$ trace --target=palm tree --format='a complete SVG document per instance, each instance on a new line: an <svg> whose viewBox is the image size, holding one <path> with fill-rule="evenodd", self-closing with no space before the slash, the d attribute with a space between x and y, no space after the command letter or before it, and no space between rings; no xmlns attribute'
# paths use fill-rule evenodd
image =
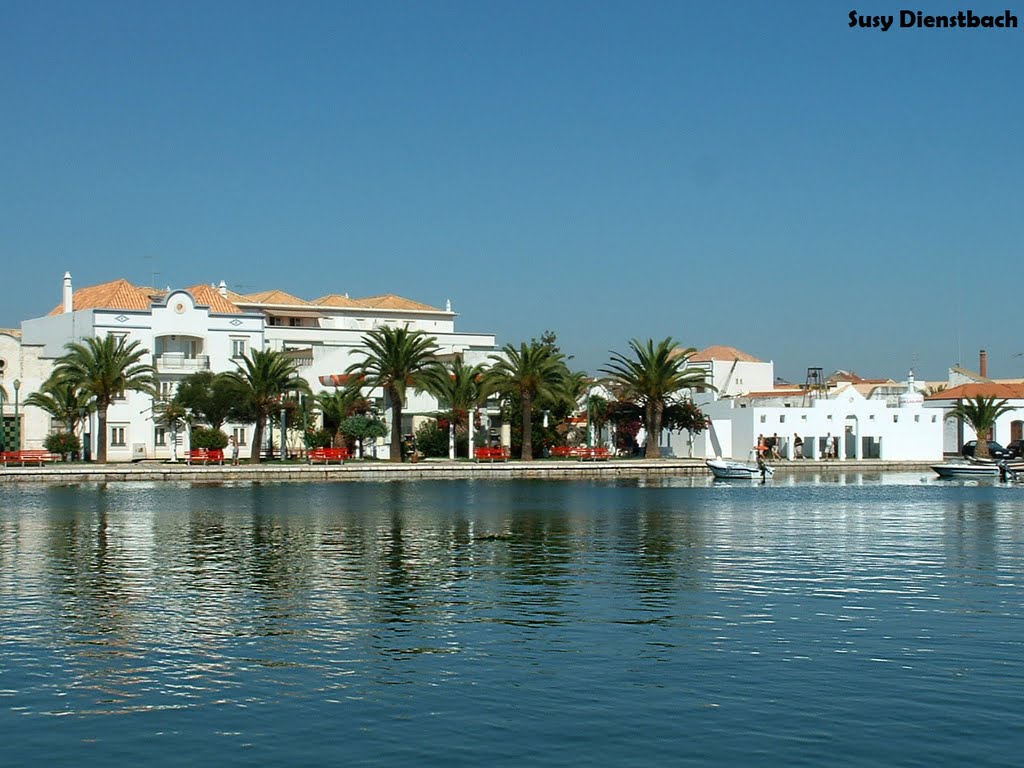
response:
<svg viewBox="0 0 1024 768"><path fill-rule="evenodd" d="M25 405L31 405L42 409L52 417L65 425L65 430L70 434L74 434L82 413L88 409L91 398L86 392L66 381L51 376L41 387L39 391L31 394L25 401Z"/></svg>
<svg viewBox="0 0 1024 768"><path fill-rule="evenodd" d="M176 397L170 400L161 400L154 404L153 411L153 419L155 424L169 429L171 433L171 462L177 461L177 437L181 427L189 423L190 413L188 408Z"/></svg>
<svg viewBox="0 0 1024 768"><path fill-rule="evenodd" d="M61 382L61 386L69 386L81 391L97 412L98 445L97 461L105 464L107 452L107 415L109 407L114 400L123 397L127 390L154 394L157 382L154 368L141 360L150 353L136 341L126 343L124 337L109 335L102 338L89 337L80 343L70 343L66 345L67 353L57 360L51 379Z"/></svg>
<svg viewBox="0 0 1024 768"><path fill-rule="evenodd" d="M367 349L364 360L349 367L346 372L361 376L364 386L383 388L391 408L391 434L390 461L402 462L401 422L407 387L412 386L418 391L435 391L444 375L444 368L436 357L436 339L419 330L410 330L404 327L383 326L368 333L365 338Z"/></svg>
<svg viewBox="0 0 1024 768"><path fill-rule="evenodd" d="M1015 409L1005 399L997 401L995 397L985 397L980 395L973 399L961 400L947 413L946 418L958 418L968 423L976 433L977 441L975 452L975 458L986 459L991 458L987 442L998 417Z"/></svg>
<svg viewBox="0 0 1024 768"><path fill-rule="evenodd" d="M534 404L541 400L560 401L566 397L566 388L570 377L563 353L542 342L532 341L528 344L523 342L518 349L513 344L507 344L500 355L491 355L493 363L485 378L485 393L497 392L510 401L520 399L522 419L522 443L521 458L525 461L532 461L532 413Z"/></svg>
<svg viewBox="0 0 1024 768"><path fill-rule="evenodd" d="M342 423L348 418L356 414L365 413L370 410L370 404L367 398L363 396L360 387L356 384L319 394L314 399L321 411L323 420L323 428L331 433L336 440Z"/></svg>
<svg viewBox="0 0 1024 768"><path fill-rule="evenodd" d="M456 357L448 368L447 375L442 377L434 393L442 405L451 410L450 429L454 431L457 426L466 425L473 419L473 412L484 396L483 384L485 368L482 364L466 365L461 357ZM468 455L472 456L471 445Z"/></svg>
<svg viewBox="0 0 1024 768"><path fill-rule="evenodd" d="M636 339L631 340L632 358L613 352L610 366L601 370L611 376L612 384L620 389L622 399L633 402L642 409L644 427L648 435L645 458L660 458L660 451L658 441L662 428L665 409L674 401L676 393L699 386L708 387L703 370L687 368L689 358L697 351L692 347L680 350L672 337L667 337L656 345L650 338L644 344Z"/></svg>
<svg viewBox="0 0 1024 768"><path fill-rule="evenodd" d="M280 351L253 349L247 356L235 361L239 369L223 374L239 386L247 404L250 418L255 422L250 459L255 463L259 463L264 425L268 418L279 406L284 395L290 391L309 392L308 383L298 375L296 363Z"/></svg>

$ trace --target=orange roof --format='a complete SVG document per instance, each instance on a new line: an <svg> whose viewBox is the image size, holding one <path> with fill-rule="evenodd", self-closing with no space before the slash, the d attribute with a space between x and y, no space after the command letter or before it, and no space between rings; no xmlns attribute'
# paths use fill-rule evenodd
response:
<svg viewBox="0 0 1024 768"><path fill-rule="evenodd" d="M228 299L222 296L218 289L205 284L201 284L185 289L191 294L198 304L208 307L213 312L223 314L241 314L241 310L233 303Z"/></svg>
<svg viewBox="0 0 1024 768"><path fill-rule="evenodd" d="M360 307L379 309L414 310L419 311L442 311L437 308L417 302L392 294L386 294L384 295L368 297L355 300Z"/></svg>
<svg viewBox="0 0 1024 768"><path fill-rule="evenodd" d="M303 305L307 306L311 303L279 290L270 290L241 297L241 303L284 305Z"/></svg>
<svg viewBox="0 0 1024 768"><path fill-rule="evenodd" d="M972 399L979 397L1003 399L1024 399L1024 383L975 382L977 383L969 383L946 389L924 398L929 401Z"/></svg>
<svg viewBox="0 0 1024 768"><path fill-rule="evenodd" d="M712 345L696 353L690 358L690 362L700 362L723 361L730 362L738 360L745 362L764 362L757 358L733 347L721 345Z"/></svg>
<svg viewBox="0 0 1024 768"><path fill-rule="evenodd" d="M154 298L162 298L166 292L153 288L135 286L122 278L110 282L75 290L73 294L73 310L98 309L148 310ZM52 316L62 314L64 305L60 304L48 314Z"/></svg>
<svg viewBox="0 0 1024 768"><path fill-rule="evenodd" d="M320 306L336 307L341 308L358 307L362 306L359 302L352 299L346 295L336 294L332 294L318 298L311 303Z"/></svg>
<svg viewBox="0 0 1024 768"><path fill-rule="evenodd" d="M17 329L12 329L0 328L0 334L6 334L17 338L21 338L21 331Z"/></svg>
<svg viewBox="0 0 1024 768"><path fill-rule="evenodd" d="M775 397L780 398L797 396L801 397L806 393L805 390L798 388L792 388L788 389L781 389L769 391L744 393L743 397L748 398L771 398Z"/></svg>

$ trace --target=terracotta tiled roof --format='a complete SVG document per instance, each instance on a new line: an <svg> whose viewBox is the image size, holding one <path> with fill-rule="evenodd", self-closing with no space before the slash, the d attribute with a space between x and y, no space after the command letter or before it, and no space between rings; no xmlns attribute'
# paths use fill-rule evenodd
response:
<svg viewBox="0 0 1024 768"><path fill-rule="evenodd" d="M924 398L929 401L972 399L979 397L1003 399L1024 399L1024 383L1012 383L980 382L978 383L969 383L946 389Z"/></svg>
<svg viewBox="0 0 1024 768"><path fill-rule="evenodd" d="M241 303L276 305L301 306L309 306L311 303L280 290L270 290L241 297Z"/></svg>
<svg viewBox="0 0 1024 768"><path fill-rule="evenodd" d="M16 338L21 338L21 331L17 329L12 329L0 328L0 334L6 334L12 336Z"/></svg>
<svg viewBox="0 0 1024 768"><path fill-rule="evenodd" d="M218 289L205 284L201 284L185 289L193 296L197 304L209 307L210 311L221 314L241 314L241 310L233 303L228 299L222 296Z"/></svg>
<svg viewBox="0 0 1024 768"><path fill-rule="evenodd" d="M759 398L757 399L770 398L801 397L805 394L803 389L791 388L790 389L743 393L743 397L748 398Z"/></svg>
<svg viewBox="0 0 1024 768"><path fill-rule="evenodd" d="M312 304L319 306L335 307L340 308L348 308L365 306L345 295L337 294L331 294L314 300Z"/></svg>
<svg viewBox="0 0 1024 768"><path fill-rule="evenodd" d="M441 311L438 308L417 302L392 294L384 294L386 295L375 296L356 299L357 305L361 307L380 309L411 310L424 311Z"/></svg>
<svg viewBox="0 0 1024 768"><path fill-rule="evenodd" d="M122 278L107 283L76 289L73 295L73 310L96 309L144 310L149 309L154 298L165 296L164 291L153 288L135 286ZM49 315L59 315L64 311L61 303L51 311Z"/></svg>
<svg viewBox="0 0 1024 768"><path fill-rule="evenodd" d="M696 353L690 358L690 362L709 362L713 361L730 362L737 360L745 362L764 362L757 358L733 347L721 345L712 345Z"/></svg>

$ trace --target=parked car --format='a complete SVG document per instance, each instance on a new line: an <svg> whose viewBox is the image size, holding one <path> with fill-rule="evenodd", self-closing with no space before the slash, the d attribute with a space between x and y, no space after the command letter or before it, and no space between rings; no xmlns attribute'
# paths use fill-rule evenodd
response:
<svg viewBox="0 0 1024 768"><path fill-rule="evenodd" d="M1008 458L1008 452L1002 445L995 441L987 441L990 457L996 460ZM971 458L975 456L977 441L973 440L964 444L961 452L963 457L967 458Z"/></svg>
<svg viewBox="0 0 1024 768"><path fill-rule="evenodd" d="M1024 457L1024 440L1018 439L1010 442L1006 447L1007 457L1013 459Z"/></svg>

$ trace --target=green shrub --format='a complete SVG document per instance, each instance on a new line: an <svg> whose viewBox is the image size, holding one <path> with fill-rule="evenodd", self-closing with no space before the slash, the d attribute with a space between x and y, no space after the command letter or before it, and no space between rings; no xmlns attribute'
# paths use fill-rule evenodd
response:
<svg viewBox="0 0 1024 768"><path fill-rule="evenodd" d="M426 457L448 457L448 430L442 430L435 420L422 423L415 433L416 449Z"/></svg>
<svg viewBox="0 0 1024 768"><path fill-rule="evenodd" d="M318 448L331 447L333 442L333 436L330 431L323 429L309 429L306 433L306 438L307 444L310 449Z"/></svg>
<svg viewBox="0 0 1024 768"><path fill-rule="evenodd" d="M191 449L224 449L228 444L228 437L223 431L202 427L194 427L191 432L190 439L190 445Z"/></svg>
<svg viewBox="0 0 1024 768"><path fill-rule="evenodd" d="M44 441L44 446L46 450L60 455L66 460L70 455L79 453L81 449L81 444L78 436L67 432L54 432L47 436Z"/></svg>

